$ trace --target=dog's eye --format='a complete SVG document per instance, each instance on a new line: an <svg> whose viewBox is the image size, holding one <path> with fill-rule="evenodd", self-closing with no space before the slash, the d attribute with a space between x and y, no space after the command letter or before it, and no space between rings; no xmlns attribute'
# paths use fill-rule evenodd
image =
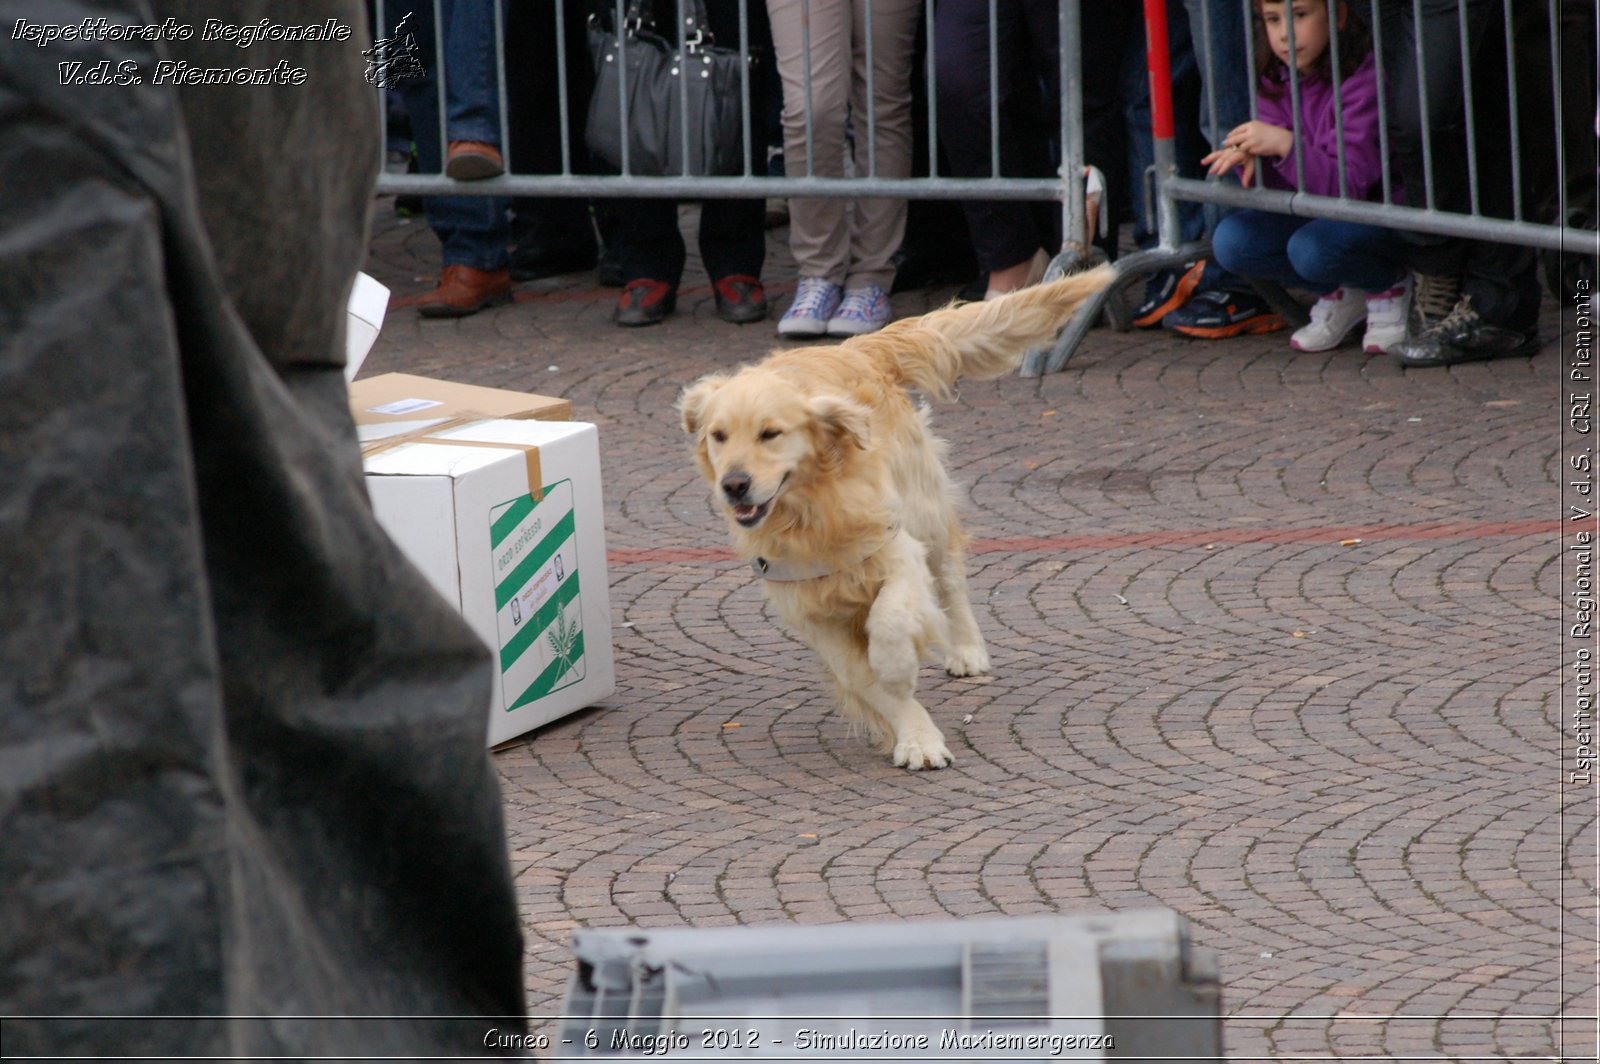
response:
<svg viewBox="0 0 1600 1064"><path fill-rule="evenodd" d="M782 434L782 430L775 428L768 428L761 431L759 439L764 442L769 441L776 438Z"/></svg>
<svg viewBox="0 0 1600 1064"><path fill-rule="evenodd" d="M723 431L718 429L710 432L710 436L715 442L720 443L726 442L727 434Z"/></svg>

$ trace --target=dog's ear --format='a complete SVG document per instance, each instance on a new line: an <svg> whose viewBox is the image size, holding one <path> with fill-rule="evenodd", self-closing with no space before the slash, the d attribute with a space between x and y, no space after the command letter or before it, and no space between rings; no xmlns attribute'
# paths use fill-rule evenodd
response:
<svg viewBox="0 0 1600 1064"><path fill-rule="evenodd" d="M723 375L708 375L686 388L679 397L677 407L681 417L684 431L690 435L697 435L703 420L706 403L726 383L728 378Z"/></svg>
<svg viewBox="0 0 1600 1064"><path fill-rule="evenodd" d="M809 412L814 424L835 441L841 443L847 442L860 449L866 449L870 440L870 412L866 407L846 397L822 393L809 399Z"/></svg>

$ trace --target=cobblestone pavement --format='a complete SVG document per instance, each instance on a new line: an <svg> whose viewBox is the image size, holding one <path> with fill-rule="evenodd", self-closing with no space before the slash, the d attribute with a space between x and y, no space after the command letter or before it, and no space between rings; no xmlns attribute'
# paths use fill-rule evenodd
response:
<svg viewBox="0 0 1600 1064"><path fill-rule="evenodd" d="M929 666L919 689L958 759L948 771L911 774L856 740L832 710L810 654L775 624L747 570L732 558L671 409L677 390L700 373L758 357L777 343L770 328L717 321L705 276L693 258L675 317L661 327L624 331L608 321L615 294L582 275L520 285L516 303L453 322L393 310L363 374L397 370L566 397L600 428L619 687L609 702L495 751L526 938L526 986L535 1017L560 1011L573 928L889 920L1173 907L1221 958L1227 1054L1234 1060L1332 1055L1595 1058L1594 821L1591 796L1564 789L1560 546L1561 314L1546 311L1547 346L1535 358L1414 372L1352 352L1293 354L1282 334L1211 343L1097 328L1060 375L970 383L935 417L969 497L971 590L996 663L992 678L958 681ZM427 287L438 247L421 221L401 221L379 200L370 271L399 294ZM780 311L795 274L778 230L765 273ZM895 296L897 314L915 314L951 298L950 288Z"/></svg>

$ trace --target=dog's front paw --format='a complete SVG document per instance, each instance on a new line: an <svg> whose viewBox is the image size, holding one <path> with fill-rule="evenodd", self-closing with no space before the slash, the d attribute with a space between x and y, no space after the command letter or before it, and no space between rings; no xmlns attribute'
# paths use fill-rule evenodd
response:
<svg viewBox="0 0 1600 1064"><path fill-rule="evenodd" d="M987 674L991 667L990 657L985 647L980 643L975 645L953 648L945 659L945 670L949 676L961 677Z"/></svg>
<svg viewBox="0 0 1600 1064"><path fill-rule="evenodd" d="M903 767L913 771L944 768L952 763L953 757L945 744L941 735L936 730L933 735L921 738L908 738L897 742L893 750L893 763L898 767Z"/></svg>

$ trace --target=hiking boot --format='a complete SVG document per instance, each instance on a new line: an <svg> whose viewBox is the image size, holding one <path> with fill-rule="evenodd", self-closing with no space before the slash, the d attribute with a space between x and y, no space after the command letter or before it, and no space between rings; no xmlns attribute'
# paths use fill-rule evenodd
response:
<svg viewBox="0 0 1600 1064"><path fill-rule="evenodd" d="M1392 349L1391 355L1401 366L1421 368L1532 355L1538 348L1537 335L1484 322L1472 304L1472 295L1462 294L1447 316L1435 321L1421 332L1412 335Z"/></svg>
<svg viewBox="0 0 1600 1064"><path fill-rule="evenodd" d="M1452 313L1460 298L1460 278L1455 276L1418 274L1414 275L1413 295L1407 318L1408 338L1418 337Z"/></svg>

